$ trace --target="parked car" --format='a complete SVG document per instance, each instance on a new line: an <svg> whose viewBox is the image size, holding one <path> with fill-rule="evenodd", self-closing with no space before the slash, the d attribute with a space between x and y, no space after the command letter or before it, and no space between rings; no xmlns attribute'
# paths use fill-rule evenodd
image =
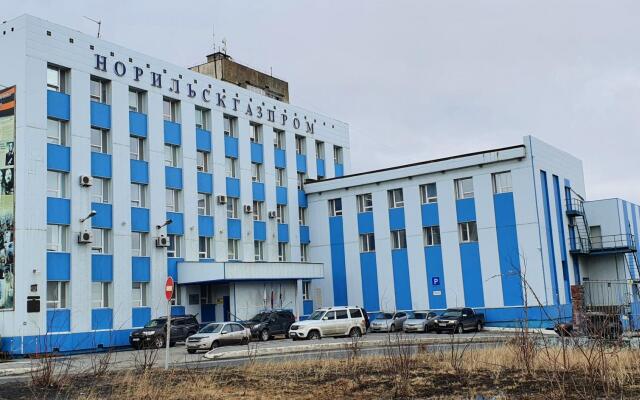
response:
<svg viewBox="0 0 640 400"><path fill-rule="evenodd" d="M369 328L371 332L394 332L403 330L403 325L408 316L407 312L401 312L387 313L383 312L383 313L378 314L376 318L372 321Z"/></svg>
<svg viewBox="0 0 640 400"><path fill-rule="evenodd" d="M166 331L167 317L160 317L150 321L142 328L135 330L130 334L129 341L132 346L137 349L144 347L153 347L160 348L165 346L166 342ZM177 342L186 340L186 338L196 333L199 329L199 324L194 315L185 315L183 316L176 316L171 318L171 326L170 345L172 346Z"/></svg>
<svg viewBox="0 0 640 400"><path fill-rule="evenodd" d="M186 341L187 352L192 354L199 350L211 350L220 346L238 344L244 344L248 343L251 337L251 331L240 323L234 322L223 322L219 323L212 323L208 324L193 335L188 337Z"/></svg>
<svg viewBox="0 0 640 400"><path fill-rule="evenodd" d="M251 319L242 322L245 327L249 328L253 337L257 337L262 341L266 341L270 339L275 335L279 335L281 334L287 336L291 326L295 321L295 316L290 310L273 310L258 313Z"/></svg>
<svg viewBox="0 0 640 400"><path fill-rule="evenodd" d="M435 320L438 315L434 312L426 311L415 311L412 317L404 321L403 328L405 332L424 332L426 333L434 330L436 326Z"/></svg>
<svg viewBox="0 0 640 400"><path fill-rule="evenodd" d="M307 320L297 322L292 325L289 332L289 336L294 340L303 339L319 339L323 337L342 336L360 337L361 335L366 334L366 325L365 314L360 307L343 306L339 307L322 308L313 312Z"/></svg>
<svg viewBox="0 0 640 400"><path fill-rule="evenodd" d="M462 333L469 330L481 331L484 324L484 314L480 313L476 313L472 308L448 308L444 313L436 318L436 325L435 329L436 333L448 331L455 333Z"/></svg>

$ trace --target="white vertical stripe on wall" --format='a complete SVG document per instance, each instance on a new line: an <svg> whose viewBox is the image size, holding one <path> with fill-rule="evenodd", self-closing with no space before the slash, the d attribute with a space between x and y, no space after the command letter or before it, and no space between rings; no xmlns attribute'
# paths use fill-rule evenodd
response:
<svg viewBox="0 0 640 400"><path fill-rule="evenodd" d="M288 181L287 182L287 222L289 226L288 261L299 261L300 257L298 219L298 199L297 178L296 153L295 132L287 130L285 133L286 151L286 169Z"/></svg>
<svg viewBox="0 0 640 400"><path fill-rule="evenodd" d="M424 242L422 228L422 218L419 188L416 182L412 180L408 180L402 186L403 190L406 234L411 294L412 304L413 310L428 309L428 291L424 250Z"/></svg>
<svg viewBox="0 0 640 400"><path fill-rule="evenodd" d="M197 164L195 122L195 105L181 101L180 107L181 119L181 140L182 162L183 188L182 193L183 197L184 229L184 239L185 253L184 257L186 261L198 261L198 256L199 244L197 202Z"/></svg>
<svg viewBox="0 0 640 400"><path fill-rule="evenodd" d="M458 236L458 227L456 209L456 203L453 180L437 181L438 203L439 217L442 247L442 251L447 307L464 306L464 296Z"/></svg>
<svg viewBox="0 0 640 400"><path fill-rule="evenodd" d="M316 304L314 301L314 307L319 307L322 305L333 305L333 291L332 287L333 283L331 259L331 254L328 209L327 200L330 196L320 195L316 195L310 199L308 216L309 220L311 241L309 249L309 254L311 261L323 263L323 270L324 278L319 280L312 280L312 290L320 289L323 304Z"/></svg>
<svg viewBox="0 0 640 400"><path fill-rule="evenodd" d="M356 196L348 191L342 198L343 216L343 231L345 243L345 255L346 285L349 305L358 305L363 306L362 280L360 266L359 234L358 230Z"/></svg>
<svg viewBox="0 0 640 400"><path fill-rule="evenodd" d="M378 287L381 310L395 310L396 308L391 250L389 219L387 194L387 190L377 190L372 192L374 219L374 226L376 250L376 260L378 275Z"/></svg>
<svg viewBox="0 0 640 400"><path fill-rule="evenodd" d="M221 195L226 195L226 175L224 139L224 129L223 112L216 110L211 110L212 128L212 150L213 182L213 188L212 209L214 217L214 234L215 252L214 256L217 261L226 261L228 257L227 232L227 218L226 205L219 205L215 197Z"/></svg>
<svg viewBox="0 0 640 400"><path fill-rule="evenodd" d="M268 219L268 212L276 210L275 168L274 153L274 132L272 127L267 125L262 125L263 141L263 151L265 179L265 193L264 216L266 224L266 242L264 246L265 260L270 261L277 261L277 227L275 219Z"/></svg>
<svg viewBox="0 0 640 400"><path fill-rule="evenodd" d="M240 195L238 215L241 221L241 240L240 245L242 248L242 260L247 261L254 261L253 228L253 219L252 214L246 214L244 211L244 205L252 205L253 197L252 191L251 166L251 160L250 135L251 129L249 120L242 118L238 118L238 137L239 163Z"/></svg>

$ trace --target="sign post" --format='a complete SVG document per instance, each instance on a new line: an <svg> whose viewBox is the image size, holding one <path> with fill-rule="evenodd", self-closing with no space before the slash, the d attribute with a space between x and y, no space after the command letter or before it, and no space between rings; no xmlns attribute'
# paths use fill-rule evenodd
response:
<svg viewBox="0 0 640 400"><path fill-rule="evenodd" d="M172 277L168 276L165 286L165 295L167 302L167 319L166 328L167 326L166 335L166 344L165 357L165 370L167 370L169 365L170 336L171 330L171 298L173 297L174 287L174 282Z"/></svg>

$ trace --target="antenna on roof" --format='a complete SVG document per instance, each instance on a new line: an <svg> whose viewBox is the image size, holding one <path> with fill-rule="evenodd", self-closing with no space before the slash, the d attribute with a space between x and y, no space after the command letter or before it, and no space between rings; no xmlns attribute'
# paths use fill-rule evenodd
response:
<svg viewBox="0 0 640 400"><path fill-rule="evenodd" d="M102 21L100 20L96 20L86 16L83 17L97 24L98 26L97 38L100 38L101 30L101 25Z"/></svg>
<svg viewBox="0 0 640 400"><path fill-rule="evenodd" d="M217 52L216 51L215 33L215 25L212 25L212 37L213 53Z"/></svg>
<svg viewBox="0 0 640 400"><path fill-rule="evenodd" d="M223 38L221 42L222 42L222 51L226 56L227 52L227 42L226 38Z"/></svg>

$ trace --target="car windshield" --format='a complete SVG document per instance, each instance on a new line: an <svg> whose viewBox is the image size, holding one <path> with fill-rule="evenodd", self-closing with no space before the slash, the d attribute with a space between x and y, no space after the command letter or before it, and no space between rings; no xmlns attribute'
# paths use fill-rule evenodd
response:
<svg viewBox="0 0 640 400"><path fill-rule="evenodd" d="M458 310L447 310L449 311L445 311L442 315L444 317L459 317L462 315L462 311Z"/></svg>
<svg viewBox="0 0 640 400"><path fill-rule="evenodd" d="M393 314L389 313L382 313L377 316L376 319L385 320L393 319Z"/></svg>
<svg viewBox="0 0 640 400"><path fill-rule="evenodd" d="M413 319L419 319L417 320L427 319L427 313L422 313L416 312L418 313L414 313Z"/></svg>
<svg viewBox="0 0 640 400"><path fill-rule="evenodd" d="M145 325L143 326L146 328L152 328L156 327L163 326L166 324L166 319L153 319Z"/></svg>
<svg viewBox="0 0 640 400"><path fill-rule="evenodd" d="M270 315L269 313L259 313L256 315L248 321L255 322L262 322L268 319Z"/></svg>
<svg viewBox="0 0 640 400"><path fill-rule="evenodd" d="M216 323L212 323L207 325L200 330L199 333L218 333L222 330L223 324Z"/></svg>
<svg viewBox="0 0 640 400"><path fill-rule="evenodd" d="M325 313L325 311L324 311L316 310L318 311L314 311L309 318L311 320L320 320Z"/></svg>

